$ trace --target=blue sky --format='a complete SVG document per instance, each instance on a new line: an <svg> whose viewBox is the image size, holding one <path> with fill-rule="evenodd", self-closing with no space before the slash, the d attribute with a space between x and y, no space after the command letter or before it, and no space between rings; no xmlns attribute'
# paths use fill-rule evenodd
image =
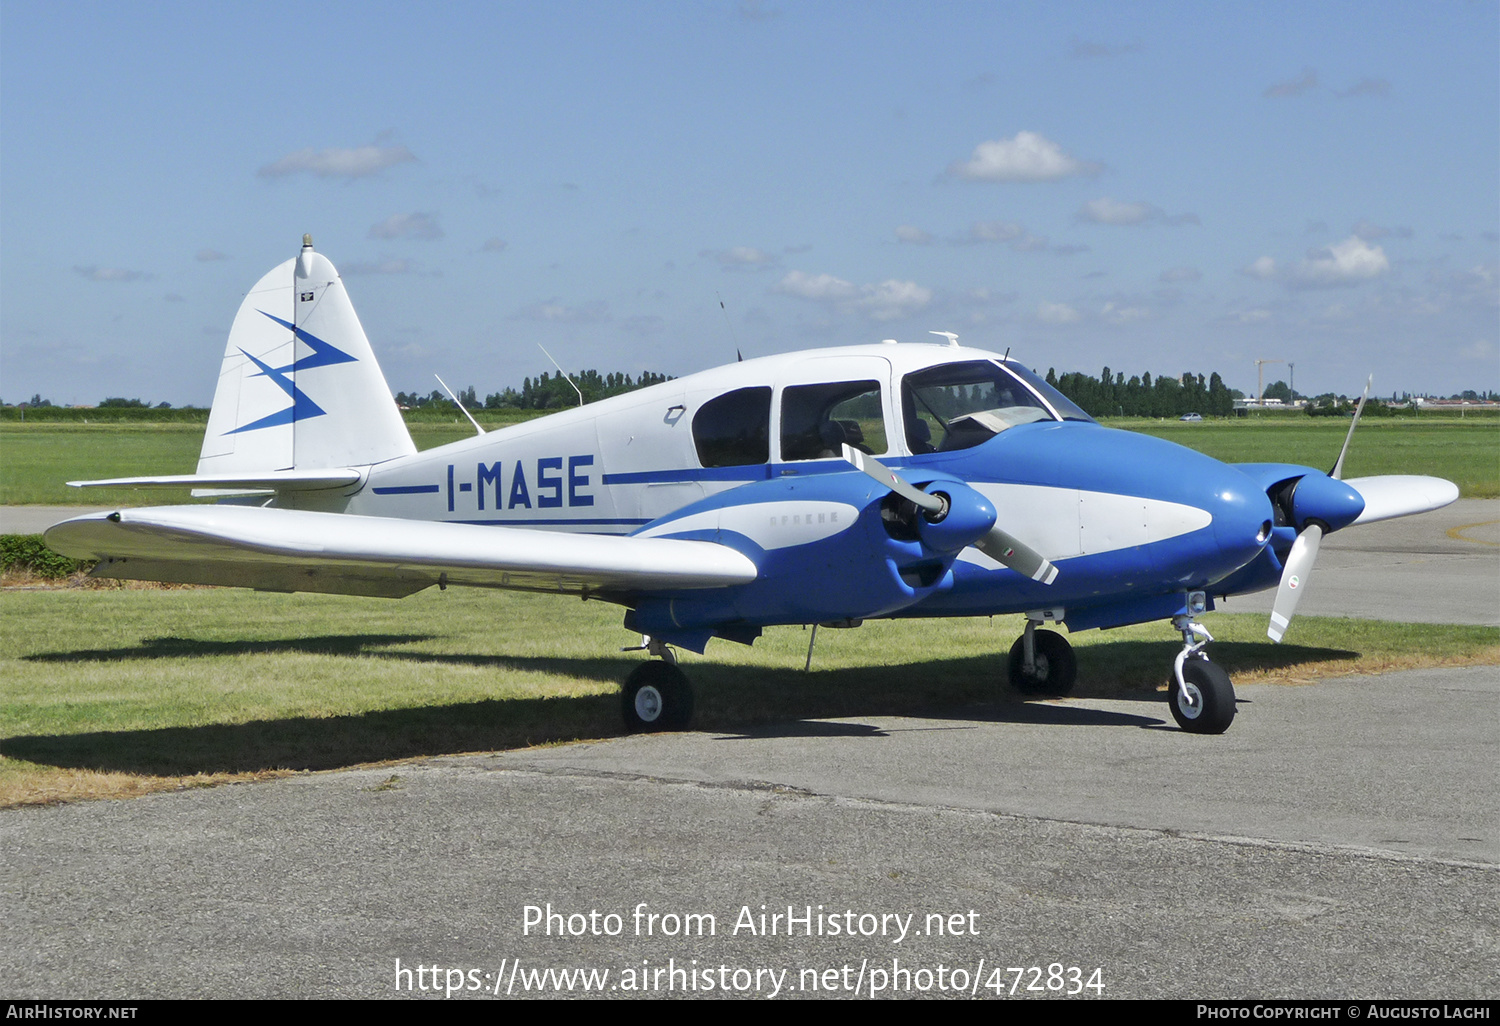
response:
<svg viewBox="0 0 1500 1026"><path fill-rule="evenodd" d="M296 254L304 231L340 269L393 389L431 391L434 379L492 391L549 367L538 342L570 368L688 373L746 356L955 331L965 343L1012 352L1040 370L1221 371L1232 386L1254 391L1256 358L1294 360L1299 392L1357 391L1373 370L1378 393L1500 388L1500 4L1476 3L707 3L316 4L4 3L0 3L0 399L92 403L111 395L207 405L231 320L245 291L270 267Z"/></svg>

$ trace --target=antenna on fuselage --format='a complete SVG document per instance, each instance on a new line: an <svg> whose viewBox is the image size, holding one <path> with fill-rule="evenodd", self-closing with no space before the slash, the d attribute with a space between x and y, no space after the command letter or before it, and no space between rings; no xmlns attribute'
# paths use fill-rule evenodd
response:
<svg viewBox="0 0 1500 1026"><path fill-rule="evenodd" d="M485 433L483 429L465 407L458 397L440 376L435 373L435 377L439 382L452 400L469 420L476 429L477 433L481 435Z"/></svg>
<svg viewBox="0 0 1500 1026"><path fill-rule="evenodd" d="M537 343L539 347L558 370L561 375L565 378L578 394L580 407L584 406L584 399L580 389L578 387L548 351L539 343Z"/></svg>
<svg viewBox="0 0 1500 1026"><path fill-rule="evenodd" d="M737 337L732 325L732 321L727 317L727 309L720 294L716 291L716 298L719 304L736 351L737 362L743 362L743 358Z"/></svg>
<svg viewBox="0 0 1500 1026"><path fill-rule="evenodd" d="M928 331L932 334L947 338L951 347L958 348L958 334L947 331Z"/></svg>

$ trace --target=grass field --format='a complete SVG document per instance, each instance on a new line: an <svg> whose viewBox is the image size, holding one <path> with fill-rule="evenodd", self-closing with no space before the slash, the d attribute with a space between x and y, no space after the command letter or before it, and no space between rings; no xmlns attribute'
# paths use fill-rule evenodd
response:
<svg viewBox="0 0 1500 1026"><path fill-rule="evenodd" d="M621 629L619 608L555 597L434 589L400 601L305 595L260 594L234 589L57 590L0 592L0 806L129 794L447 753L487 751L620 733L618 683L643 656L618 652L637 639ZM683 656L697 695L696 728L733 734L773 720L922 713L939 717L1022 716L1062 729L1003 685L1005 654L1022 627L1020 617L867 624L857 630L820 631L811 674L801 672L809 635L799 628L773 628L753 649L715 641L706 657ZM1263 616L1216 614L1214 658L1241 682L1306 684L1321 676L1420 666L1500 661L1500 630L1299 618L1285 646L1267 644ZM1079 658L1079 694L1139 700L1141 714L1169 720L1159 686L1180 643L1165 624L1073 635Z"/></svg>
<svg viewBox="0 0 1500 1026"><path fill-rule="evenodd" d="M66 480L194 472L202 439L201 424L121 424L99 425L0 422L0 505L34 504L147 505L190 501L187 491L87 489L66 488ZM1454 480L1465 497L1500 497L1500 417L1468 418L1426 414L1411 418L1370 419L1362 421L1348 457L1346 477L1408 473L1428 474ZM1109 425L1153 434L1231 462L1290 462L1326 469L1333 465L1349 423L1339 419L1286 416L1191 423L1130 419L1105 422ZM424 419L408 423L418 448L426 449L472 435L467 422ZM516 422L521 415L480 417L487 427Z"/></svg>

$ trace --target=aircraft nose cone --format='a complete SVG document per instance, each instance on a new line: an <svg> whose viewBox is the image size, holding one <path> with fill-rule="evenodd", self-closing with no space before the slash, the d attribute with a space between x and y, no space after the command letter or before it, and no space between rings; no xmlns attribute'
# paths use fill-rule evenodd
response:
<svg viewBox="0 0 1500 1026"><path fill-rule="evenodd" d="M1273 509L1269 498L1253 478L1226 464L1213 480L1208 508L1213 520L1214 536L1227 571L1238 569L1257 557L1268 541L1273 523Z"/></svg>

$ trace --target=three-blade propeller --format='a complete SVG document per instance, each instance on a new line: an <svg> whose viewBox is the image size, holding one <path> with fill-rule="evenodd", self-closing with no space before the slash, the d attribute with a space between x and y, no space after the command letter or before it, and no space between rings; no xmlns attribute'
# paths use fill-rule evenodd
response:
<svg viewBox="0 0 1500 1026"><path fill-rule="evenodd" d="M965 538L964 543L973 545L994 560L1038 582L1050 585L1057 577L1058 569L1041 554L999 527L994 521L995 514L983 497L966 486L947 484L950 490L962 489L974 495L976 510L985 522L975 522L975 530L982 531L974 538ZM845 443L841 453L847 462L916 506L929 524L941 524L953 511L955 500L937 492L927 492L913 485L872 457Z"/></svg>

